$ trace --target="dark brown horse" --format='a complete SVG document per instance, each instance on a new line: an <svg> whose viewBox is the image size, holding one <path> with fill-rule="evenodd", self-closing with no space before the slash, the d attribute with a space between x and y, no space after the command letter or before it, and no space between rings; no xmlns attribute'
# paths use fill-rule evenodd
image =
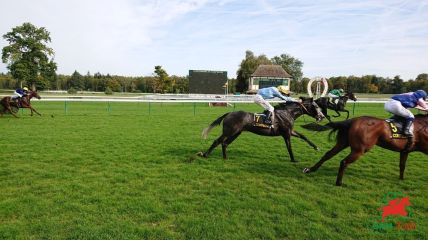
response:
<svg viewBox="0 0 428 240"><path fill-rule="evenodd" d="M206 157L220 144L222 145L223 158L227 159L226 150L227 146L233 142L243 131L249 131L259 135L270 136L282 136L284 139L292 162L295 162L294 156L292 151L290 137L294 136L302 139L315 149L318 150L318 147L303 135L293 130L293 126L295 119L305 114L309 115L315 118L319 121L323 118L321 111L312 98L301 98L303 103L295 102L286 102L275 106L275 123L273 124L274 128L263 128L254 126L255 115L252 113L241 111L227 113L220 117L210 124L207 128L203 130L203 137L206 138L211 129L218 125L223 121L223 132L221 136L215 140L207 151L198 153L199 156Z"/></svg>
<svg viewBox="0 0 428 240"><path fill-rule="evenodd" d="M376 145L389 150L400 152L400 179L404 179L404 173L406 161L410 152L419 151L428 154L428 115L417 115L414 122L414 134L413 143L409 146L407 146L408 139L395 139L391 138L392 133L388 124L385 120L372 117L365 116L338 122L331 122L324 125L333 130L329 133L337 132L336 141L336 145L331 149L313 166L302 170L306 173L314 172L326 161L333 157L347 147L351 147L351 152L341 161L337 177L336 184L338 186L342 185L342 177L347 166L355 161ZM326 129L319 129L316 131L322 131ZM309 130L317 130L312 128Z"/></svg>
<svg viewBox="0 0 428 240"><path fill-rule="evenodd" d="M349 118L349 111L345 108L346 106L347 101L350 100L357 101L355 94L351 92L347 92L344 96L339 97L337 104L333 103L329 101L329 97L322 97L315 100L315 101L321 109L323 114L329 120L327 121L331 121L330 117L327 113L327 109L329 109L334 110L337 114L338 115L333 115L333 117L337 117L341 116L340 112L346 112L347 114L346 120L347 119Z"/></svg>
<svg viewBox="0 0 428 240"><path fill-rule="evenodd" d="M37 113L40 117L42 115L34 109L31 105L31 99L34 97L38 99L42 99L41 98L37 92L38 91L29 91L27 95L21 98L21 99L18 103L13 100L12 100L10 96L4 97L0 100L0 103L3 108L2 112L0 109L0 115L2 115L7 112L10 112L13 116L18 117L16 114L17 111L12 110L14 109L25 108L29 108L31 111L31 116L33 116L33 112Z"/></svg>

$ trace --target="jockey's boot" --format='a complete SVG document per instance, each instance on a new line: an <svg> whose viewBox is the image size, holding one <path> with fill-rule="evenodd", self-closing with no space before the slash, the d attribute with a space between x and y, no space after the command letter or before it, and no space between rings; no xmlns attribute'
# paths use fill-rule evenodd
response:
<svg viewBox="0 0 428 240"><path fill-rule="evenodd" d="M19 106L18 99L18 97L13 98L11 99L11 103L16 106Z"/></svg>
<svg viewBox="0 0 428 240"><path fill-rule="evenodd" d="M412 133L411 128L413 124L413 120L406 120L404 127L403 134L407 137L409 138L413 138L413 131Z"/></svg>
<svg viewBox="0 0 428 240"><path fill-rule="evenodd" d="M265 119L265 123L269 125L272 125L272 112L268 111L265 111L265 115L266 115Z"/></svg>

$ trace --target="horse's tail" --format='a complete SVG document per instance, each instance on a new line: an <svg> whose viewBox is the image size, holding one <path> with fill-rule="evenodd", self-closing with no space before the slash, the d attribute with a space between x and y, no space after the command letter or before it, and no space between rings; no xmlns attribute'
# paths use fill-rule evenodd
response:
<svg viewBox="0 0 428 240"><path fill-rule="evenodd" d="M229 113L227 113L223 115L214 121L206 128L202 131L202 136L205 140L206 139L210 131L216 126L220 124L223 120Z"/></svg>
<svg viewBox="0 0 428 240"><path fill-rule="evenodd" d="M346 139L348 135L349 130L353 122L353 119L349 119L347 120L336 122L330 122L325 125L327 127L331 128L331 130L329 134L329 138L330 140L333 133L337 132L336 139L337 141L341 140L341 141Z"/></svg>
<svg viewBox="0 0 428 240"><path fill-rule="evenodd" d="M354 119L350 119L346 120L337 122L330 122L325 125L320 125L316 123L312 123L304 125L301 126L304 128L312 131L316 131L318 132L330 130L329 137L329 138L336 132L338 132L337 137L337 139L343 139L343 137L348 135L349 128L351 127L353 120Z"/></svg>

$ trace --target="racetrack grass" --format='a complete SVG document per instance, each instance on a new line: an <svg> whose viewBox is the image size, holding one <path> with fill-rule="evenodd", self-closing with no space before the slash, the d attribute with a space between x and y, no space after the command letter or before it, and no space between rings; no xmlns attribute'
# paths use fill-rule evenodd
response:
<svg viewBox="0 0 428 240"><path fill-rule="evenodd" d="M298 127L313 120L306 115L297 121L296 128L322 148L316 152L299 139L292 139L293 149L298 163L291 163L281 137L270 138L244 133L228 147L229 159L225 161L221 159L221 147L217 148L208 159L198 158L193 154L208 148L221 131L221 127L214 128L207 140L201 140L201 130L222 114L234 108L208 107L204 104L153 104L149 107L147 103L108 103L68 103L66 112L64 102L37 102L33 105L44 115L30 117L27 110L20 112L21 118L16 119L9 115L0 118L1 133L0 146L0 239L426 239L428 222L427 155L412 152L407 163L404 182L399 180L398 153L376 147L348 168L344 175L344 187L334 187L339 162L350 150L345 151L324 164L316 173L303 174L302 169L315 163L334 143L327 139L327 133L313 133ZM401 192L409 196L413 211L412 221L416 223L416 231L374 232L370 221L382 214L376 209L382 206L382 197L389 192ZM382 104L357 104L355 115L389 116L383 111ZM256 112L261 110L252 104L237 104L235 108ZM352 103L347 107L352 110Z"/></svg>

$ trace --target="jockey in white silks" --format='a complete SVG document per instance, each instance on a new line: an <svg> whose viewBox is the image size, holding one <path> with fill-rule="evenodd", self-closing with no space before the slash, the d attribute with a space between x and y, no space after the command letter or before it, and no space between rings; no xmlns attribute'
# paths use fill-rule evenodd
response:
<svg viewBox="0 0 428 240"><path fill-rule="evenodd" d="M267 110L266 122L271 124L272 126L274 123L274 117L275 119L274 111L274 107L265 99L272 99L276 97L281 99L285 101L297 101L292 98L285 95L289 94L289 91L285 88L287 87L280 85L282 86L275 87L271 87L259 89L255 97L254 98L254 102L265 109L266 112Z"/></svg>

